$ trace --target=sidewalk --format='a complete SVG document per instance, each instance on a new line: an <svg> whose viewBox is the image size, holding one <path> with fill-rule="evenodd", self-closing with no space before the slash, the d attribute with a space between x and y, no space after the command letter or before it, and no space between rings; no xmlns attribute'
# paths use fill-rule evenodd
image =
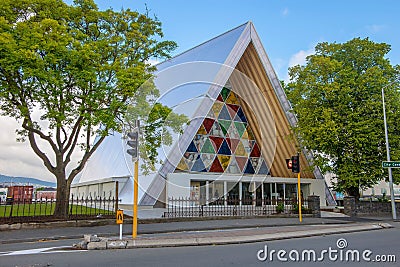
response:
<svg viewBox="0 0 400 267"><path fill-rule="evenodd" d="M141 242L158 239L163 240L168 244L172 244L171 239L179 240L186 239L212 238L212 244L227 237L233 242L234 237L241 236L241 242L250 242L251 239L242 238L245 236L251 236L255 237L275 233L292 233L296 232L313 233L312 230L321 230L333 232L333 233L346 228L355 230L349 227L357 226L360 231L362 224L368 229L378 229L380 221L367 220L357 219L357 221L344 217L332 218L334 217L320 218L305 217L300 224L298 218L262 218L240 219L214 220L167 222L138 224L138 236L137 240L142 240ZM0 235L0 244L26 242L33 242L41 240L74 239L80 239L86 234L101 237L117 237L119 234L119 225L110 225L87 227L69 227L42 229L26 229L6 231L2 231ZM123 236L129 239L132 232L132 224L123 224ZM117 238L112 238L109 240L114 240Z"/></svg>

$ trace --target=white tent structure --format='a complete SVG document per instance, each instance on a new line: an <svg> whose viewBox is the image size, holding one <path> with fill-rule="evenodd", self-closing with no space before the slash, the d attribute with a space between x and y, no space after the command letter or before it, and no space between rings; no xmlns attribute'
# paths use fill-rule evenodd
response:
<svg viewBox="0 0 400 267"><path fill-rule="evenodd" d="M285 159L296 154L298 145L288 137L292 134L290 127L296 123L296 119L290 112L290 105L252 23L248 22L157 65L157 70L154 82L161 93L158 102L171 107L175 113L183 113L191 120L181 135L175 136L172 146L159 148L159 160L163 163L156 166L156 172L149 173L139 172L139 205L156 207L165 205L170 197L197 197L201 195L209 197L215 194L227 195L234 191L241 197L245 189L263 197L288 197L297 180L295 175L287 168ZM126 141L120 133L115 133L107 137L90 159L71 191L79 196L92 195L101 195L110 196L115 194L115 182L119 181L119 196L125 205L133 202L133 164L130 157L126 152ZM300 153L302 191L308 195L312 194L321 195L321 204L334 204L334 200L319 169L310 170L309 164L312 160L312 154L306 150Z"/></svg>

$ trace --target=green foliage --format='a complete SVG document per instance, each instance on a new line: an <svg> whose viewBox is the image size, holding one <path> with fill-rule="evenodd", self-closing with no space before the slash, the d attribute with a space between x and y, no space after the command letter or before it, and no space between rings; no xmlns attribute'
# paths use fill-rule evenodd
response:
<svg viewBox="0 0 400 267"><path fill-rule="evenodd" d="M70 183L83 168L88 159L110 132L122 130L123 116L126 111L129 99L134 99L139 95L150 97L154 90L141 92L141 85L152 77L153 67L148 63L151 58L168 57L170 51L176 47L175 42L159 40L163 37L160 21L128 9L117 12L112 10L99 11L93 0L76 0L73 5L69 5L60 0L3 0L0 6L0 114L16 118L21 122L22 129L18 130L21 141L28 139L33 150L41 159L48 170L56 176L58 188L57 199L67 197ZM77 147L81 147L83 155L75 168L70 173L65 172ZM96 135L100 137L95 144L93 140Z"/></svg>
<svg viewBox="0 0 400 267"><path fill-rule="evenodd" d="M284 212L284 204L282 201L280 204L279 202L275 208L277 213L279 214L283 212Z"/></svg>
<svg viewBox="0 0 400 267"><path fill-rule="evenodd" d="M315 165L320 166L323 172L331 171L337 175L336 191L345 191L349 194L358 195L358 188L368 188L388 176L381 166L381 161L386 159L386 154L381 89L385 87L385 93L386 111L388 115L389 135L392 160L400 159L400 126L398 122L400 118L400 95L397 91L400 87L399 82L395 80L400 71L400 66L392 66L385 56L390 50L390 46L383 43L375 43L367 39L356 38L342 44L335 43L329 44L325 42L317 45L314 54L308 57L305 66L295 66L289 69L290 82L285 89L293 108L293 112L297 117L298 123L294 130L303 147L314 151Z"/></svg>
<svg viewBox="0 0 400 267"><path fill-rule="evenodd" d="M158 156L158 149L163 145L171 145L173 140L171 132L181 133L183 125L188 122L188 118L184 115L172 112L172 109L155 101L159 97L158 92L151 79L141 86L141 92L151 91L151 93L139 94L128 107L124 120L128 128L134 126L128 125L139 118L141 122L140 157L144 163L141 167L144 173L155 170L155 164L162 163L157 160Z"/></svg>
<svg viewBox="0 0 400 267"><path fill-rule="evenodd" d="M292 206L292 212L297 214L299 211L299 207L297 203L293 203ZM302 205L301 208L302 214L309 214L311 211Z"/></svg>

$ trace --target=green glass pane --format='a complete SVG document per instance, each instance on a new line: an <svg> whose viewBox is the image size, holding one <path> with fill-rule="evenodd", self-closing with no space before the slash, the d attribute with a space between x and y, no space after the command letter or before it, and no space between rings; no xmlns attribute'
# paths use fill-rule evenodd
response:
<svg viewBox="0 0 400 267"><path fill-rule="evenodd" d="M211 153L215 154L215 151L213 146L209 138L207 138L206 141L205 140L203 147L202 145L201 153Z"/></svg>
<svg viewBox="0 0 400 267"><path fill-rule="evenodd" d="M240 137L242 137L243 134L246 129L246 124L238 122L234 122L234 124L238 132Z"/></svg>
<svg viewBox="0 0 400 267"><path fill-rule="evenodd" d="M221 95L224 101L226 100L230 92L230 90L228 88L224 87L221 91L220 95Z"/></svg>
<svg viewBox="0 0 400 267"><path fill-rule="evenodd" d="M220 120L218 121L220 125L224 135L226 135L227 132L231 124L231 121L224 120Z"/></svg>

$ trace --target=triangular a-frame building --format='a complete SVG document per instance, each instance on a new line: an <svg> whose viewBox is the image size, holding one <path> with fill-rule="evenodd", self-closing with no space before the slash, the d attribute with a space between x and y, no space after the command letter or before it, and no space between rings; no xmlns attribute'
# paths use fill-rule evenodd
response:
<svg viewBox="0 0 400 267"><path fill-rule="evenodd" d="M182 111L189 117L190 122L181 135L175 138L172 146L160 152L161 163L155 173L140 175L141 190L139 204L147 206L163 206L170 197L210 197L214 195L231 194L241 196L253 185L252 193L266 197L289 197L293 193L296 175L287 168L286 159L297 153L297 144L291 134L291 125L296 124L296 119L290 112L290 105L252 23L248 22L166 61L157 65L155 83L161 93L163 103L176 108L176 112ZM318 168L311 170L308 163L312 161L312 153L304 151L300 155L302 187L306 195L317 194L321 195L321 204L333 204L334 201ZM110 140L104 144L88 164L82 175L80 183L87 184L112 177L105 170L100 174L93 171L94 165L107 165L106 160L101 161L101 153L111 146L120 151L122 146L115 147ZM128 203L132 197L132 178L127 178L121 191ZM119 170L118 177L130 177L131 171L127 162L126 175L121 175ZM122 153L108 151L108 158L114 154L120 157ZM108 138L121 139L120 134Z"/></svg>

